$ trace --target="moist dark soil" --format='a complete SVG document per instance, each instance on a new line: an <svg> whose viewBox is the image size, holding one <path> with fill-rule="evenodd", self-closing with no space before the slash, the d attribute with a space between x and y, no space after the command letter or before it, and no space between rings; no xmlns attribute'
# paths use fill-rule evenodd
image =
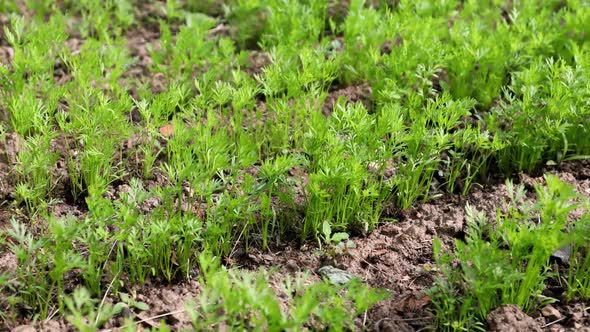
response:
<svg viewBox="0 0 590 332"><path fill-rule="evenodd" d="M322 110L323 114L327 116L332 113L335 105L340 98L349 103L361 102L366 109L370 112L372 109L372 91L371 86L366 82L362 83L356 84L345 87L339 89L335 89L329 93L323 105Z"/></svg>

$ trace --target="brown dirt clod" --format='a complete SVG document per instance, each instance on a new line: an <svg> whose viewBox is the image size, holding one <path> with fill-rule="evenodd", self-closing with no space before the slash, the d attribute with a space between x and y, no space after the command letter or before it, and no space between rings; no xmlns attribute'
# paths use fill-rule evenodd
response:
<svg viewBox="0 0 590 332"><path fill-rule="evenodd" d="M492 332L541 332L542 330L538 322L523 312L515 305L504 305L491 312L488 316L487 322L489 331Z"/></svg>
<svg viewBox="0 0 590 332"><path fill-rule="evenodd" d="M327 97L322 108L322 113L326 116L330 115L333 111L336 104L339 98L344 98L347 102L352 103L361 102L369 112L372 110L372 87L366 82L361 83L332 91Z"/></svg>

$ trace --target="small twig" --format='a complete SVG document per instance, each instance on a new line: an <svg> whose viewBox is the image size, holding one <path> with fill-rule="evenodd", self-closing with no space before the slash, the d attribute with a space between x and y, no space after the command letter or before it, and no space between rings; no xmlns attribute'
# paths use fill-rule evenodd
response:
<svg viewBox="0 0 590 332"><path fill-rule="evenodd" d="M555 324L564 320L568 318L567 316L566 316L548 323L540 327L543 328L543 329ZM590 308L590 307L586 307L584 310L584 311L588 311Z"/></svg>
<svg viewBox="0 0 590 332"><path fill-rule="evenodd" d="M364 313L363 322L363 327L366 326L367 316L367 309Z"/></svg>
<svg viewBox="0 0 590 332"><path fill-rule="evenodd" d="M222 33L227 33L229 30L228 26L222 23L213 28L208 31L208 35L211 37L212 36L214 36L219 33L224 34Z"/></svg>
<svg viewBox="0 0 590 332"><path fill-rule="evenodd" d="M118 242L118 240L115 240L112 245L107 256L107 257L111 258L110 257L114 249ZM106 267L107 262L106 261L103 265L103 271Z"/></svg>
<svg viewBox="0 0 590 332"><path fill-rule="evenodd" d="M99 314L103 306L114 282L117 278L119 273L119 271L118 271L113 278L109 284L109 285L103 297L99 306L98 310ZM110 257L118 241L116 239L111 247L107 257ZM98 314L95 320L95 326L98 322L98 320L100 316ZM103 266L103 270L104 270L106 266L106 261Z"/></svg>
<svg viewBox="0 0 590 332"><path fill-rule="evenodd" d="M241 238L244 233L246 226L244 226L244 227L238 237L238 238L235 243L231 251L230 250L229 258L233 258L232 257L236 251L237 246Z"/></svg>
<svg viewBox="0 0 590 332"><path fill-rule="evenodd" d="M425 320L429 320L433 318L431 317L418 317L414 318L386 318L393 321L414 321Z"/></svg>
<svg viewBox="0 0 590 332"><path fill-rule="evenodd" d="M386 321L408 322L412 321L429 320L433 318L431 317L419 317L415 318L383 318L376 322L374 326L380 326L381 322Z"/></svg>
<svg viewBox="0 0 590 332"><path fill-rule="evenodd" d="M122 329L135 325L148 322L159 318L170 316L175 314L182 313L186 311L185 309L180 309L182 310L179 310L162 314L146 318L136 322L131 323L121 327L121 329Z"/></svg>
<svg viewBox="0 0 590 332"><path fill-rule="evenodd" d="M567 316L566 316L548 323L540 327L542 328L543 328L543 329L555 324L564 320L568 318Z"/></svg>
<svg viewBox="0 0 590 332"><path fill-rule="evenodd" d="M109 285L104 295L98 308L98 312L100 313L100 311L102 308L105 302L106 298L107 297L114 282L117 278L119 272L117 272L117 273L109 284ZM101 317L98 314L95 320L95 326L98 322L98 319Z"/></svg>
<svg viewBox="0 0 590 332"><path fill-rule="evenodd" d="M50 321L59 311L59 309L55 309L57 310L53 311L53 313L49 315L48 316L44 321L44 323L46 323Z"/></svg>

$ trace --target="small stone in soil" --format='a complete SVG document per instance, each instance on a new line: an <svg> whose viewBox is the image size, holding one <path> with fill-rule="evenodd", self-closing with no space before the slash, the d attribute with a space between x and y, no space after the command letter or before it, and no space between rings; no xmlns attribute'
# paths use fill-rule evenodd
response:
<svg viewBox="0 0 590 332"><path fill-rule="evenodd" d="M566 245L552 253L551 257L556 258L560 260L562 264L569 264L569 262L571 254L571 249L570 245Z"/></svg>
<svg viewBox="0 0 590 332"><path fill-rule="evenodd" d="M321 267L316 271L330 283L334 285L345 285L349 283L355 276L349 272L344 270L339 269L329 265Z"/></svg>
<svg viewBox="0 0 590 332"><path fill-rule="evenodd" d="M541 311L541 314L546 318L551 321L559 320L562 316L560 312L554 307L550 305L546 305Z"/></svg>

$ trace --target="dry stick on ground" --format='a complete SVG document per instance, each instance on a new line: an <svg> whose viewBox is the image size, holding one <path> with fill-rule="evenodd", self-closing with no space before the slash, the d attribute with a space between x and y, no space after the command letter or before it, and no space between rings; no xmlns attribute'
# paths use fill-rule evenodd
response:
<svg viewBox="0 0 590 332"><path fill-rule="evenodd" d="M567 316L566 316L548 323L540 327L542 328L546 328L557 323L562 321L568 318ZM590 308L590 307L586 307L584 310L584 311L588 311Z"/></svg>
<svg viewBox="0 0 590 332"><path fill-rule="evenodd" d="M59 309L55 309L52 314L48 315L48 316L44 321L44 323L46 323L50 321L59 311Z"/></svg>
<svg viewBox="0 0 590 332"><path fill-rule="evenodd" d="M433 318L431 317L418 317L414 318L384 318L379 320L376 324L380 323L382 321L405 321L403 322L410 321L415 321L426 320L430 320Z"/></svg>
<svg viewBox="0 0 590 332"><path fill-rule="evenodd" d="M139 318L143 318L139 321L135 322L122 326L121 329L122 329L135 325L143 323L147 323L151 326L156 328L160 326L151 322L153 320L169 316L176 314L185 312L187 310L183 309L179 310L170 312L150 317L144 318L140 317L140 315L138 314L135 315Z"/></svg>
<svg viewBox="0 0 590 332"><path fill-rule="evenodd" d="M103 306L112 286L118 275L118 271L117 273L109 284L109 285L103 297L99 306L98 310L99 314ZM97 316L94 323L95 323L95 326L98 322L99 317L100 319L100 315L97 315Z"/></svg>
<svg viewBox="0 0 590 332"><path fill-rule="evenodd" d="M433 318L431 317L417 317L415 318L390 318L391 320L396 321L413 321L426 320L430 320Z"/></svg>
<svg viewBox="0 0 590 332"><path fill-rule="evenodd" d="M235 254L237 246L241 238L244 233L246 226L244 226L244 227L238 237L238 238L235 243L230 253L229 258L231 259L234 254Z"/></svg>
<svg viewBox="0 0 590 332"><path fill-rule="evenodd" d="M119 271L118 271L110 283L103 297L99 306L98 311L99 313L103 306L112 286L114 282L117 278L119 273ZM107 257L110 257L118 241L114 241L112 246ZM98 322L98 320L100 316L98 314L95 320L95 326ZM106 266L106 261L103 265L103 271Z"/></svg>
<svg viewBox="0 0 590 332"><path fill-rule="evenodd" d="M555 324L564 320L568 318L567 316L566 316L548 323L540 327L543 329Z"/></svg>

